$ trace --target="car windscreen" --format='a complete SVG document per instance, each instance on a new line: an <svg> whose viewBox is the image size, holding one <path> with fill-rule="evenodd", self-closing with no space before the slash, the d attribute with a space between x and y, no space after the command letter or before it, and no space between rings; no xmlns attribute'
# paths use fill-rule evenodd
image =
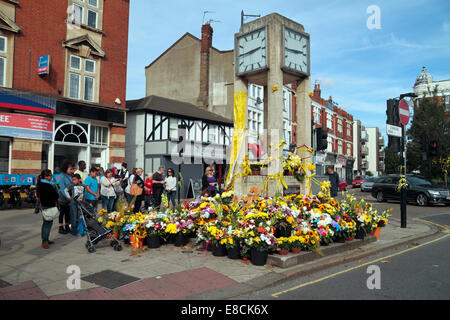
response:
<svg viewBox="0 0 450 320"><path fill-rule="evenodd" d="M417 177L408 177L407 179L412 185L423 186L430 186L432 185L430 181Z"/></svg>
<svg viewBox="0 0 450 320"><path fill-rule="evenodd" d="M363 180L364 178L364 176L357 176L353 179L356 180Z"/></svg>
<svg viewBox="0 0 450 320"><path fill-rule="evenodd" d="M368 177L366 180L366 182L375 182L377 179L377 177Z"/></svg>

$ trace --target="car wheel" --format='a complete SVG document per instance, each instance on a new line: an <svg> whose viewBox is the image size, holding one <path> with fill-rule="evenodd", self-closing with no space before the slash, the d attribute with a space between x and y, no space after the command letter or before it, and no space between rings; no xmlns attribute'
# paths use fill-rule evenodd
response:
<svg viewBox="0 0 450 320"><path fill-rule="evenodd" d="M426 206L428 203L428 199L426 195L422 193L418 195L416 199L416 203L420 206Z"/></svg>
<svg viewBox="0 0 450 320"><path fill-rule="evenodd" d="M377 193L377 197L376 197L378 202L384 202L385 200L384 195L382 191L378 191Z"/></svg>

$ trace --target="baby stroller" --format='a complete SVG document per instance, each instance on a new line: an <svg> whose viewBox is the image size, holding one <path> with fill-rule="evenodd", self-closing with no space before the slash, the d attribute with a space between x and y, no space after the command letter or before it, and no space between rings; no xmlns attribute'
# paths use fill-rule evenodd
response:
<svg viewBox="0 0 450 320"><path fill-rule="evenodd" d="M81 213L80 218L82 218L87 238L86 247L89 253L93 253L96 250L94 246L96 244L109 236L111 240L111 245L115 251L121 251L122 247L118 239L113 236L113 230L105 227L96 219L96 213L94 207L90 203L83 201L76 201L80 212Z"/></svg>

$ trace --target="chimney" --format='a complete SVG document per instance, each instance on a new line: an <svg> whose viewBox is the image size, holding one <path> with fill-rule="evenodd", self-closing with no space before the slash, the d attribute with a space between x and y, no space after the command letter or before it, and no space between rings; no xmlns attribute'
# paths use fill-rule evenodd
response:
<svg viewBox="0 0 450 320"><path fill-rule="evenodd" d="M210 24L206 22L202 27L201 47L200 58L200 85L199 96L197 100L197 105L206 109L208 109L209 101L209 76L210 54L210 49L212 46L212 40L213 30Z"/></svg>
<svg viewBox="0 0 450 320"><path fill-rule="evenodd" d="M320 83L318 83L316 82L313 94L313 96L317 98L321 98L321 94Z"/></svg>

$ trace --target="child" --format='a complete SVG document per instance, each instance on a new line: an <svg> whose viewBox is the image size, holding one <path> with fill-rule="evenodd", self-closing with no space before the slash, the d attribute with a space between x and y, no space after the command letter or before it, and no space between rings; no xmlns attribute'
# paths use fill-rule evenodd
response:
<svg viewBox="0 0 450 320"><path fill-rule="evenodd" d="M75 174L72 178L73 184L64 189L64 192L67 198L70 202L70 211L71 233L74 236L79 236L78 228L79 212L78 207L76 201L83 201L85 197L85 186L81 182L81 177L79 174Z"/></svg>

